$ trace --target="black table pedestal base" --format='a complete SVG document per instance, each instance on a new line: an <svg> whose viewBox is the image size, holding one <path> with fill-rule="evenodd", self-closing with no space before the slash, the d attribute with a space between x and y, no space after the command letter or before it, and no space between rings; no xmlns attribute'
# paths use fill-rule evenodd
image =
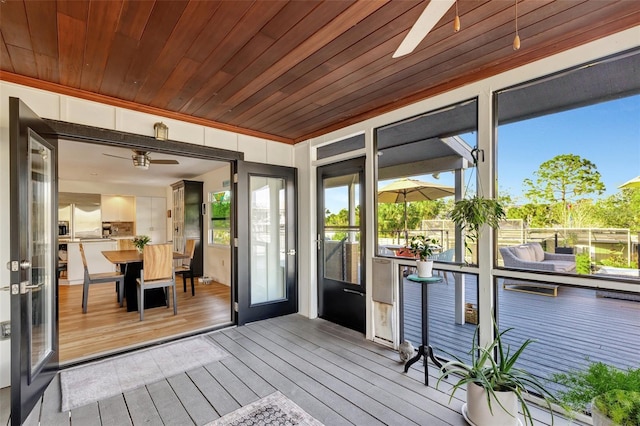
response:
<svg viewBox="0 0 640 426"><path fill-rule="evenodd" d="M428 385L428 362L429 358L439 369L442 369L443 365L435 356L433 350L431 346L423 344L419 346L416 356L407 361L404 368L404 372L407 373L410 367L422 357L424 356L425 360L424 362L425 380L425 385L429 386Z"/></svg>

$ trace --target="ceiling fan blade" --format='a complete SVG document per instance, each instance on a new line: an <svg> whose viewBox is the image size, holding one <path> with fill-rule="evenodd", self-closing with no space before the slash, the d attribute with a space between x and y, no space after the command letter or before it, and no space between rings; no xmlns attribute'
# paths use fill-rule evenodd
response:
<svg viewBox="0 0 640 426"><path fill-rule="evenodd" d="M152 164L163 164L167 165L178 164L180 163L176 160L170 159L159 159L157 160L151 159L148 161Z"/></svg>
<svg viewBox="0 0 640 426"><path fill-rule="evenodd" d="M103 153L103 155L116 158L123 159L131 161L131 157L123 157L106 153Z"/></svg>
<svg viewBox="0 0 640 426"><path fill-rule="evenodd" d="M397 58L403 56L412 52L440 20L455 2L455 0L431 0L425 9L415 23L392 57Z"/></svg>

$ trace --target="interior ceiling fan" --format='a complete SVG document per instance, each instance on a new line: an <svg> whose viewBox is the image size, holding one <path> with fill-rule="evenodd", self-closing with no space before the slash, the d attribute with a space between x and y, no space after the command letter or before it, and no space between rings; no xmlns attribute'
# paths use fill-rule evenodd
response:
<svg viewBox="0 0 640 426"><path fill-rule="evenodd" d="M150 164L176 165L180 163L176 160L172 159L159 159L155 160L151 158L148 151L132 150L133 154L130 158L104 153L103 155L116 158L128 160L131 159L135 168L148 169Z"/></svg>
<svg viewBox="0 0 640 426"><path fill-rule="evenodd" d="M403 56L412 52L440 20L457 0L431 0L426 7L400 45L392 57L397 58ZM459 29L459 19L456 13L456 22L453 27Z"/></svg>

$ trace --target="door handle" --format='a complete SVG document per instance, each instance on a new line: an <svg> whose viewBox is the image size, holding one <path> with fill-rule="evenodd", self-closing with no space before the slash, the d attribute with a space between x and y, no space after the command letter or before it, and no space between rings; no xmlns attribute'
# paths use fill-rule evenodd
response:
<svg viewBox="0 0 640 426"><path fill-rule="evenodd" d="M355 290L347 289L346 288L342 290L345 292L355 294L362 296L364 296L366 295L362 292L360 292Z"/></svg>
<svg viewBox="0 0 640 426"><path fill-rule="evenodd" d="M29 284L28 285L29 281L24 281L20 283L20 294L26 294L27 292L28 291L42 287L42 285L40 284L33 285Z"/></svg>
<svg viewBox="0 0 640 426"><path fill-rule="evenodd" d="M20 262L20 267L22 270L26 270L30 268L31 266L31 262L27 260L24 260Z"/></svg>

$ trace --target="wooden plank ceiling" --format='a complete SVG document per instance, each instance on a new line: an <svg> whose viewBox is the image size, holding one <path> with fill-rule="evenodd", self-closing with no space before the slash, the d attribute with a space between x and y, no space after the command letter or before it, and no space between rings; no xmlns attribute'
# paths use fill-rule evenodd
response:
<svg viewBox="0 0 640 426"><path fill-rule="evenodd" d="M395 60L390 57L429 1L341 1L179 1L85 0L31 1L3 0L0 4L1 79L169 117L292 143L330 131L399 107L631 27L640 23L640 1L578 0L520 0L517 10L522 49L513 51L515 1L479 0L459 0L458 7L463 29L455 34L452 29L455 7L451 9L412 54Z"/></svg>

